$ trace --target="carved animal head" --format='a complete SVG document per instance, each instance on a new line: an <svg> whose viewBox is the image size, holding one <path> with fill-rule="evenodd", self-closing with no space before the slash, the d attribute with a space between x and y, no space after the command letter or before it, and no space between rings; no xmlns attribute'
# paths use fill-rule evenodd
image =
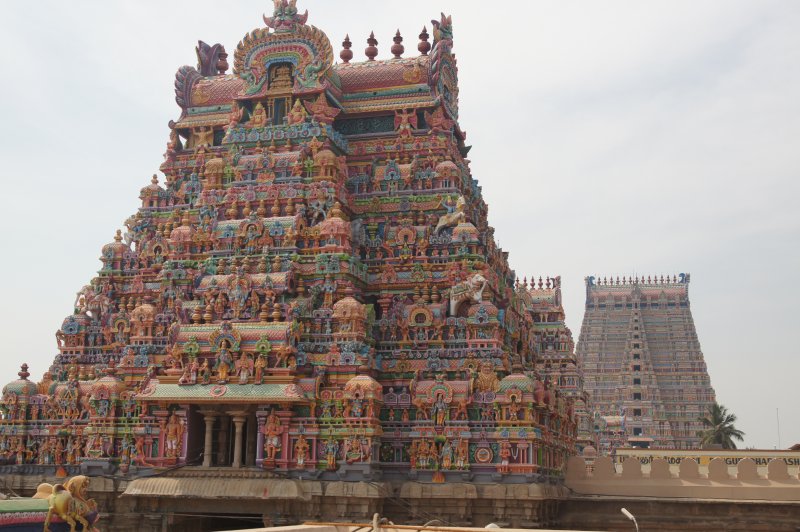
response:
<svg viewBox="0 0 800 532"><path fill-rule="evenodd" d="M90 481L88 477L83 475L79 475L69 479L63 487L69 491L72 497L84 501L88 499L88 490Z"/></svg>
<svg viewBox="0 0 800 532"><path fill-rule="evenodd" d="M480 274L476 274L471 277L469 282L473 288L477 289L484 285L488 281Z"/></svg>

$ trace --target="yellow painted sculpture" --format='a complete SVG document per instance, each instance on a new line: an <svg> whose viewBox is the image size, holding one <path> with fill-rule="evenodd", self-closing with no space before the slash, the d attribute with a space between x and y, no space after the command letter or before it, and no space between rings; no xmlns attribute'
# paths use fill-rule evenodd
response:
<svg viewBox="0 0 800 532"><path fill-rule="evenodd" d="M91 523L96 520L97 508L95 501L88 498L89 477L80 475L72 478L63 484L52 485L44 482L38 486L37 491L33 498L42 499L47 498L49 507L44 526L44 532L50 532L50 524L54 514L70 526L70 532L74 532L78 523L82 524L82 531L96 531Z"/></svg>

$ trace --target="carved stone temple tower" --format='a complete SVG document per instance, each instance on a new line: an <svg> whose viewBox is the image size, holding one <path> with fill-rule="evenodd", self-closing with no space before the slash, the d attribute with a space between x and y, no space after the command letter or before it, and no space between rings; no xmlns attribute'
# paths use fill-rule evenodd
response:
<svg viewBox="0 0 800 532"><path fill-rule="evenodd" d="M693 322L688 296L689 275L681 273L680 277L596 279L592 276L586 279L586 308L577 350L578 361L585 375L585 387L595 408L594 430L599 434L600 453L606 453L620 446L698 448L701 442L697 434L703 428L698 421L715 399Z"/></svg>
<svg viewBox="0 0 800 532"><path fill-rule="evenodd" d="M583 370L577 363L572 333L565 321L566 316L562 301L561 286L561 277L557 276L544 279L540 276L538 282L533 277L529 287L526 278L517 288L527 292L530 297L529 313L532 320L535 340L533 353L535 357L537 370L547 383L554 383L566 395L574 399L577 424L577 437L576 442L579 453L589 445L595 445L589 400L589 394L585 392Z"/></svg>
<svg viewBox="0 0 800 532"><path fill-rule="evenodd" d="M477 493L474 484L522 484L528 500L513 519L531 525L552 522L555 506L553 489L576 446L575 398L538 372L536 340L555 332L535 329L530 313L536 294L517 289L505 252L496 245L481 187L471 173L458 107L459 89L451 20L443 14L406 55L399 32L393 37L392 58L378 60L377 38L369 36L364 61L353 61L352 43L346 36L336 62L331 42L290 0L275 0L273 15L243 37L230 57L223 46L198 43L198 65L179 67L174 85L178 106L160 172L140 191L141 207L102 251L100 271L81 292L57 333L58 353L41 384L27 382L27 370L5 388L0 417L0 447L8 460L37 473L63 466L68 473L139 474L139 470L182 468L172 476L183 489L195 489L187 473L208 481L192 501L199 511L211 511L217 495L236 491L241 514L273 512L263 505L272 488L249 488L240 479L303 479L315 502L297 495L296 506L273 511L289 515L363 519L382 509L385 490L348 505L341 482L397 482L397 492L421 507L434 504L417 483L456 483L464 493ZM136 479L127 489L139 499L163 502L162 511L186 510L185 502L169 508L162 484ZM437 502L453 522L480 523L504 514Z"/></svg>

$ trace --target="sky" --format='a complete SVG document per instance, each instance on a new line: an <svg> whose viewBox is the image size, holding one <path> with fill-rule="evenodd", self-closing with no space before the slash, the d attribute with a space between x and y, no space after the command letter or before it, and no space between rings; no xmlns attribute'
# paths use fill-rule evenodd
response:
<svg viewBox="0 0 800 532"><path fill-rule="evenodd" d="M409 56L415 54L420 28L443 11L452 15L460 82L460 125L467 132L473 176L480 181L496 236L519 276L561 275L567 319L577 341L583 314L585 276L691 273L690 298L695 324L718 400L738 416L737 426L747 433L743 446L771 449L800 443L800 344L796 339L800 314L800 46L800 2L790 0L616 1L527 1L406 0L392 3L363 0L298 0L310 13L309 22L328 33L337 56L347 32L359 61L371 30L379 41L379 58L390 57L391 38L399 27ZM231 55L244 33L263 25L261 15L272 10L271 1L17 1L3 1L0 34L5 64L0 73L0 195L0 273L5 281L0 316L0 383L12 380L24 361L38 380L56 355L55 332L72 309L76 292L100 269L100 249L140 205L138 194L161 163L169 131L167 122L180 116L173 94L174 73L182 64L194 65L196 40L222 43Z"/></svg>

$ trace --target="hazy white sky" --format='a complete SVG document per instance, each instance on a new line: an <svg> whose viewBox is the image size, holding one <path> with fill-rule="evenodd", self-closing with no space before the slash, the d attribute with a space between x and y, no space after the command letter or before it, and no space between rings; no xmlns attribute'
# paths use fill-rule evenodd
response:
<svg viewBox="0 0 800 532"><path fill-rule="evenodd" d="M370 30L375 30L381 57L387 57L395 29L401 29L408 54L415 51L419 29L442 11L452 14L460 73L461 126L468 132L473 175L481 182L496 233L518 275L562 275L568 321L577 339L582 319L585 275L692 273L691 300L696 326L718 399L737 414L748 446L772 448L778 444L776 409L780 407L781 447L800 442L800 351L796 337L800 300L800 36L800 1L524 1L406 0L399 2L356 0L298 0L310 13L309 22L327 31L337 53L346 32L360 61ZM261 13L271 12L271 1L5 1L0 19L0 46L5 50L0 82L0 169L3 203L0 212L0 273L6 282L0 313L0 383L11 380L24 360L38 379L57 353L54 332L71 310L75 293L99 268L100 248L139 206L138 193L162 161L170 120L179 117L173 94L174 73L182 64L194 64L196 40L224 43L230 55L246 32L262 25Z"/></svg>

